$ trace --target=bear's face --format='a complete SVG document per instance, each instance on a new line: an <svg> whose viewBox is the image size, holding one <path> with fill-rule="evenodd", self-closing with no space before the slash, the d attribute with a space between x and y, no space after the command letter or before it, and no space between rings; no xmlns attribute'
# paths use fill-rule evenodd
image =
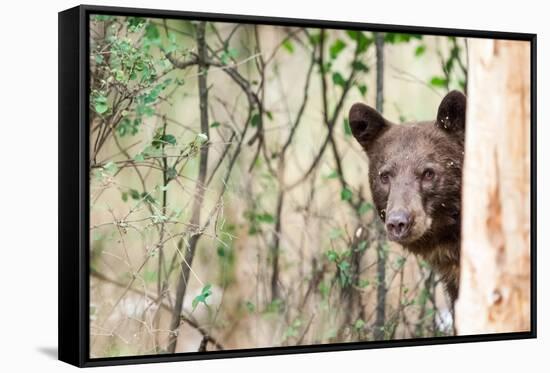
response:
<svg viewBox="0 0 550 373"><path fill-rule="evenodd" d="M385 119L375 110L361 103L352 106L349 116L350 126L355 137L365 150L369 159L369 182L374 202L380 218L384 221L388 238L401 244L414 251L420 251L431 246L436 238L438 242L458 239L460 232L460 212L461 174L463 158L466 99L462 93L455 91L448 94L440 104L436 121L395 125Z"/></svg>

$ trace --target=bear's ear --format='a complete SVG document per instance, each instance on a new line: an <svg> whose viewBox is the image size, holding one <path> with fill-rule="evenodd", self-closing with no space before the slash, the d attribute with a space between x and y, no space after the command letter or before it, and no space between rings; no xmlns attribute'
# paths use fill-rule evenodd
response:
<svg viewBox="0 0 550 373"><path fill-rule="evenodd" d="M465 131L466 113L466 96L460 92L455 90L448 93L443 99L439 107L435 124L439 128L449 133L455 133L464 136Z"/></svg>
<svg viewBox="0 0 550 373"><path fill-rule="evenodd" d="M374 109L362 103L355 103L351 108L349 112L349 122L352 133L358 142L367 150L369 144L377 138L382 132L382 130L388 127L389 123L383 118L381 114Z"/></svg>

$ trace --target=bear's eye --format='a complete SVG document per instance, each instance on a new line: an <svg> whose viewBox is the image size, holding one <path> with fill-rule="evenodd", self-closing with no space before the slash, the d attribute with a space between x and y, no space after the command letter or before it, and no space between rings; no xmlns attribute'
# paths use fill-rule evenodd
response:
<svg viewBox="0 0 550 373"><path fill-rule="evenodd" d="M389 179L390 177L388 172L383 172L379 174L380 180L383 184L387 184L389 181Z"/></svg>
<svg viewBox="0 0 550 373"><path fill-rule="evenodd" d="M434 179L435 173L433 169L427 168L429 169L424 170L422 177L424 181L430 181Z"/></svg>

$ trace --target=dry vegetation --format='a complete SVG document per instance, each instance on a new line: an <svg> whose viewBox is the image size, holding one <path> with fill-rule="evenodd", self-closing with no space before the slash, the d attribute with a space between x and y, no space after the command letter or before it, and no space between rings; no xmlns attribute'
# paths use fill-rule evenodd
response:
<svg viewBox="0 0 550 373"><path fill-rule="evenodd" d="M367 184L367 161L358 144L352 140L345 116L353 101L370 102L396 121L434 118L436 105L449 88L465 88L465 40L414 35L211 23L125 17L94 16L91 22L90 163L91 355L97 357L422 337L453 334L450 308L437 277L426 264L386 241L378 219L374 216Z"/></svg>

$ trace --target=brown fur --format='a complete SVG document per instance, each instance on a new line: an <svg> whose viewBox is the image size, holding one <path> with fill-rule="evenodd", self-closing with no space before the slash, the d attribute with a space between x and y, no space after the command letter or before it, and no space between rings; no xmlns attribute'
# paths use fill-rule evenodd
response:
<svg viewBox="0 0 550 373"><path fill-rule="evenodd" d="M464 143L466 99L462 93L453 90L441 102L436 120L397 125L388 121L372 108L359 103L352 106L349 116L350 124L353 134L366 151L369 161L369 183L376 208L381 219L386 222L386 216L397 210L405 211L411 222L410 226L405 237L392 238L408 250L425 259L441 277L453 302L457 299L460 268L460 228L461 182Z"/></svg>

